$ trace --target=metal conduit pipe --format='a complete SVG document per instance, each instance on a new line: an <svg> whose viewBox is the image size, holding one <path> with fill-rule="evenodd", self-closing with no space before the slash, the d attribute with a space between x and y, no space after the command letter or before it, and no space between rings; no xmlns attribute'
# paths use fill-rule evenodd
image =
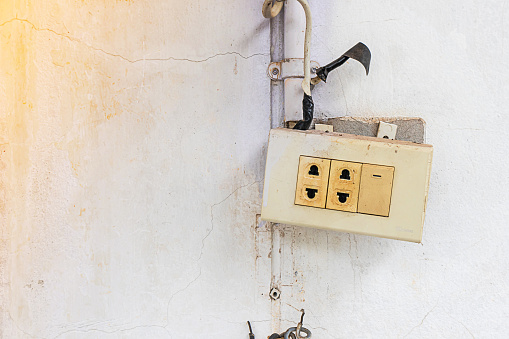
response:
<svg viewBox="0 0 509 339"><path fill-rule="evenodd" d="M311 90L310 85L311 81L310 58L310 51L312 28L312 21L311 12L309 4L307 0L296 0L300 3L304 10L306 18L305 40L304 45L304 79L302 83L302 88L305 94L311 97ZM278 15L281 10L283 6L283 1L273 0L265 0L262 9L263 16L267 18L272 18Z"/></svg>

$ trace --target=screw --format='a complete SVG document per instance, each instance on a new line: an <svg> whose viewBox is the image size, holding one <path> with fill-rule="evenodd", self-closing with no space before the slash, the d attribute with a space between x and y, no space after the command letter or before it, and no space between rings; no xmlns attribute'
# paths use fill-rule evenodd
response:
<svg viewBox="0 0 509 339"><path fill-rule="evenodd" d="M270 297L274 300L276 300L280 298L280 291L276 288L272 288L270 292Z"/></svg>
<svg viewBox="0 0 509 339"><path fill-rule="evenodd" d="M272 70L272 74L275 76L277 76L279 73L279 69L275 68Z"/></svg>

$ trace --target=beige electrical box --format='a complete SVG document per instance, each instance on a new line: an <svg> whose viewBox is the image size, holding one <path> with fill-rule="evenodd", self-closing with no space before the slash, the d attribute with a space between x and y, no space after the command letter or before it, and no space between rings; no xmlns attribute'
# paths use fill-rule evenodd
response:
<svg viewBox="0 0 509 339"><path fill-rule="evenodd" d="M348 232L416 242L421 242L428 190L433 147L429 145L377 138L317 131L302 131L287 129L272 129L270 135L266 166L262 211L262 219L267 221Z"/></svg>

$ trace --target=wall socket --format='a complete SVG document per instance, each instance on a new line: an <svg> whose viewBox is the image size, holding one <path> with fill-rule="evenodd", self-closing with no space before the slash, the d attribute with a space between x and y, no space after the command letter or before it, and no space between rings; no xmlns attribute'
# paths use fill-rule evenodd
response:
<svg viewBox="0 0 509 339"><path fill-rule="evenodd" d="M362 164L360 163L348 162L335 160L331 160L331 169L329 177L329 181L326 208L335 210L351 212L357 212L357 208L360 184L360 179Z"/></svg>
<svg viewBox="0 0 509 339"><path fill-rule="evenodd" d="M428 190L433 148L429 145L394 140L317 131L300 131L280 128L271 130L267 157L262 208L262 219L267 221L355 233L416 242L421 242Z"/></svg>
<svg viewBox="0 0 509 339"><path fill-rule="evenodd" d="M393 181L394 167L316 158L304 156L300 156L299 167L297 178L297 186L295 192L295 204L305 206L324 208L341 211L361 213L388 217L389 215Z"/></svg>
<svg viewBox="0 0 509 339"><path fill-rule="evenodd" d="M326 203L327 189L330 165L330 160L308 157L301 157L299 165L295 199L295 204L304 206L324 208Z"/></svg>

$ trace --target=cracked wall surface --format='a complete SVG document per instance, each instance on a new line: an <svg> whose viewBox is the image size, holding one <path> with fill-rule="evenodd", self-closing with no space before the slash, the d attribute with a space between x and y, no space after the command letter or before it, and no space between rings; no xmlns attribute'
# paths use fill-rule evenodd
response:
<svg viewBox="0 0 509 339"><path fill-rule="evenodd" d="M326 85L316 87L313 92L316 116L323 119L345 115L355 118L384 117L420 117L426 121L426 142L434 146L431 180L422 244L411 244L390 240L300 228L288 228L282 244L287 255L282 257L283 272L282 307L282 318L294 320L298 309L305 307L308 324L318 338L504 338L509 330L506 318L509 314L509 260L507 255L509 186L506 142L509 138L509 120L506 113L509 102L509 62L505 55L509 49L509 7L505 1L426 1L328 1L310 1L314 18L311 58L323 65L335 59L360 40L372 51L372 62L368 78L359 62L351 61L330 75ZM283 328L292 323L283 321Z"/></svg>
<svg viewBox="0 0 509 339"><path fill-rule="evenodd" d="M269 61L269 30L257 4L246 0L223 11L228 2L120 1L56 1L20 1L2 2L0 17L1 154L2 280L1 328L2 338L195 338L206 332L212 337L239 337L246 333L246 320L270 320L269 279L263 289L255 278L255 231L259 209L264 149L270 124L269 87L266 83L266 66ZM270 321L257 323L257 329L269 332Z"/></svg>
<svg viewBox="0 0 509 339"><path fill-rule="evenodd" d="M197 338L206 333L209 338L247 338L246 320L251 320L257 339L271 334L271 325L280 324L282 330L294 325L301 308L306 308L306 324L316 338L503 338L507 334L509 262L506 247L509 197L505 140L509 139L507 61L509 10L503 1L456 1L310 1L315 18L311 58L324 64L336 58L360 40L369 45L373 55L369 78L364 76L360 65L350 61L314 90L317 117L422 117L426 122L426 141L436 146L423 241L422 245L283 225L276 226L280 247L281 297L275 308L269 297L272 253L270 225L260 220L260 201L267 138L270 126L270 84L266 74L270 54L268 22L261 16L261 1L193 1L7 0L0 2L0 274L0 333L3 338Z"/></svg>

